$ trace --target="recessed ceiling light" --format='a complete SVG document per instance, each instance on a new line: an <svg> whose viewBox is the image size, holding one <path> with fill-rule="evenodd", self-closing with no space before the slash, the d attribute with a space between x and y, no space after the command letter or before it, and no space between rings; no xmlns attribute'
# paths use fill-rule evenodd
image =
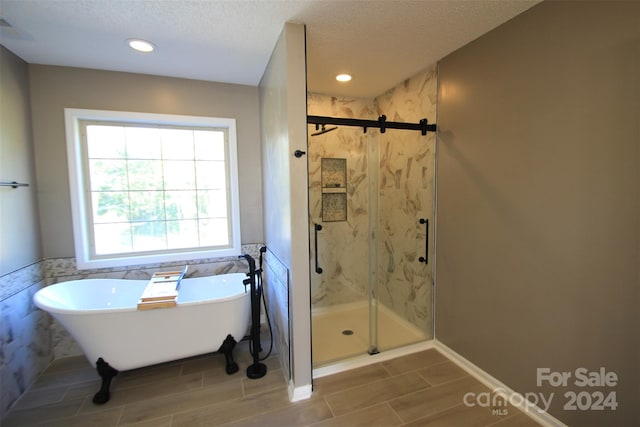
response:
<svg viewBox="0 0 640 427"><path fill-rule="evenodd" d="M340 74L336 76L336 80L342 82L347 82L351 80L352 78L352 76L348 74Z"/></svg>
<svg viewBox="0 0 640 427"><path fill-rule="evenodd" d="M148 52L152 52L155 48L155 46L151 43L147 41L140 39L128 39L127 42L129 46L133 49L137 51L148 53Z"/></svg>

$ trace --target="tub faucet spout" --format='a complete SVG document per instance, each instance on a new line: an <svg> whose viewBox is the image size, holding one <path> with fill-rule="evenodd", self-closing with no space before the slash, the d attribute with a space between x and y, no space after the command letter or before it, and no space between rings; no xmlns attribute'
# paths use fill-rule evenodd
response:
<svg viewBox="0 0 640 427"><path fill-rule="evenodd" d="M255 285L255 277L256 271L254 258L248 254L244 254L238 257L241 258L245 258L249 266L249 272L246 274L248 278L243 280L243 284L245 285L245 294L247 291L247 286L252 285L252 290Z"/></svg>
<svg viewBox="0 0 640 427"><path fill-rule="evenodd" d="M250 277L254 276L256 268L255 262L254 258L250 255L248 254L244 254L239 256L241 257L239 258L245 258L249 265L249 273L246 275Z"/></svg>

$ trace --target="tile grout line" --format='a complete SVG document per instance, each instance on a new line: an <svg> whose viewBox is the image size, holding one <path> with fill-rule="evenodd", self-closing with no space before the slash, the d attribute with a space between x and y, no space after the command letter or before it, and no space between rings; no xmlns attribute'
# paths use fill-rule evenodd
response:
<svg viewBox="0 0 640 427"><path fill-rule="evenodd" d="M461 377L452 379L446 381L439 384L432 384L432 387L438 387L451 384L452 383L466 378L467 377L473 378L472 376L466 373ZM430 384L428 380L418 373L418 375L422 377L426 381Z"/></svg>
<svg viewBox="0 0 640 427"><path fill-rule="evenodd" d="M332 419L335 419L336 417L336 416L331 406L324 395L322 399L323 400L325 404L328 408L332 416Z"/></svg>
<svg viewBox="0 0 640 427"><path fill-rule="evenodd" d="M140 401L134 402L134 404L141 403L150 404L148 403L154 400L162 400L172 396L176 396L182 394L197 393L203 390L203 388L197 389L185 390L171 393L163 395L156 396L146 399ZM168 413L164 415L161 415L155 418L148 418L141 420L135 422L135 424L146 422L154 419L163 417L170 416L173 421L173 416L187 413L195 410L196 411L211 405L207 403L200 406L174 412ZM223 402L219 402L215 404L221 404L226 402L230 402L234 400L243 399L241 397L234 399L229 399ZM217 386L215 384L206 388ZM125 404L123 407L127 405ZM124 409L123 412L124 415Z"/></svg>
<svg viewBox="0 0 640 427"><path fill-rule="evenodd" d="M90 393L89 396L85 396L82 400L81 404L78 407L74 413L71 417L76 417L80 415L81 408L82 409L85 405L86 401L91 397Z"/></svg>
<svg viewBox="0 0 640 427"><path fill-rule="evenodd" d="M395 374L391 373L389 369L386 366L385 367L383 362L379 362L378 365L379 365L386 371L389 376L389 377L393 377L394 375Z"/></svg>
<svg viewBox="0 0 640 427"><path fill-rule="evenodd" d="M372 381L367 383L355 385L329 393L328 393L322 397L324 398L329 397L334 395L338 393L340 393L360 387L364 386L368 386L377 383L381 381L388 380L394 377L394 375L389 375L389 376ZM386 373L389 374L389 372Z"/></svg>
<svg viewBox="0 0 640 427"><path fill-rule="evenodd" d="M242 396L232 399L227 400L223 402L219 402L212 404L207 404L196 408L192 408L187 410L178 411L171 414L171 419L173 424L173 419L175 415L179 415L186 414L193 411L198 411L209 406L220 406L224 404L229 404L232 402L237 402L252 396L253 395L247 396ZM247 420L251 419L257 416L260 416L275 412L286 407L286 404L285 406L274 408L251 415L228 421L219 425L224 425L233 424L240 421ZM216 385L212 385L208 387L213 387ZM146 422L150 420L144 420Z"/></svg>
<svg viewBox="0 0 640 427"><path fill-rule="evenodd" d="M420 374L421 373L417 370L416 369L416 374L420 377L432 387L435 387L435 384L431 383L424 375Z"/></svg>
<svg viewBox="0 0 640 427"><path fill-rule="evenodd" d="M424 391L426 389L432 390L437 388L443 385L447 385L454 382L462 380L463 378L458 379L454 380L435 386L430 386L422 389L416 390L406 394L396 397L385 402L389 404L395 400L401 399ZM462 404L456 404L439 411L435 412L433 415L441 413L446 410ZM405 424L410 421L405 422L400 416L400 418ZM413 371L408 371L411 372Z"/></svg>
<svg viewBox="0 0 640 427"><path fill-rule="evenodd" d="M379 379L374 381L363 384L356 385L349 387L324 395L323 397L326 402L326 397L329 397L338 393L344 392L359 387L371 385L380 382L411 373L415 373L417 375L427 384L428 388L432 388L436 387L440 385L445 385L458 380L462 379L462 378L451 380L438 385L431 384L428 380L418 373L419 370L424 368L415 369L404 372L398 374L394 374L391 372L384 366L384 362L379 362L371 366L379 365L386 372L388 376ZM428 367L435 366L441 364L446 363L448 360L431 365L427 366ZM410 395L419 391L423 390L425 388L408 393L408 394L402 396ZM383 401L386 403L387 401Z"/></svg>
<svg viewBox="0 0 640 427"><path fill-rule="evenodd" d="M332 418L327 419L314 422L311 426L325 422L331 419L343 418L348 416L359 412L363 412L367 410L375 407L379 405L388 405L395 415L402 421L401 417L391 408L387 401L383 401L371 404L371 405L355 409L351 411L339 415L335 415L328 402L323 398L327 406L332 414Z"/></svg>
<svg viewBox="0 0 640 427"><path fill-rule="evenodd" d="M243 382L241 377L240 379L240 383L241 393L242 394L241 398L243 399L247 397L247 393L246 395L244 380Z"/></svg>
<svg viewBox="0 0 640 427"><path fill-rule="evenodd" d="M454 408L463 406L463 403L460 403L447 407L428 416L429 417L436 416ZM510 414L505 417L496 421L484 425L481 427L489 427L494 425L500 422L513 416L515 415L511 414ZM420 420L428 417L424 417L411 421L411 422Z"/></svg>
<svg viewBox="0 0 640 427"><path fill-rule="evenodd" d="M365 410L365 409L373 407L377 405L384 404L389 404L390 401L405 397L425 390L433 388L425 381L420 377L427 386L401 395L388 400L382 400L364 407L360 407L339 415L341 417L350 414ZM408 371L396 376L395 377L407 375L414 371ZM392 377L385 378L376 382L392 379L394 378L394 376L390 376ZM373 384L374 383L370 383L361 385L362 386ZM331 396L330 394L325 397ZM331 395L336 394L335 392ZM403 419L400 417L401 421Z"/></svg>
<svg viewBox="0 0 640 427"><path fill-rule="evenodd" d="M63 402L70 392L72 387L71 386L67 386L66 389L61 398L58 402L58 403Z"/></svg>
<svg viewBox="0 0 640 427"><path fill-rule="evenodd" d="M458 403L448 407L444 408L433 413L429 415L405 422L405 424L411 422L420 421L418 420L424 419L429 417L433 417L441 414L453 408L464 405L462 403Z"/></svg>
<svg viewBox="0 0 640 427"><path fill-rule="evenodd" d="M120 426L120 423L126 407L126 403L124 406L123 404L120 410L120 413L117 420L116 425L116 426Z"/></svg>
<svg viewBox="0 0 640 427"><path fill-rule="evenodd" d="M401 423L400 425L406 425L406 424L400 415L395 410L390 404L388 400L383 403L388 407Z"/></svg>

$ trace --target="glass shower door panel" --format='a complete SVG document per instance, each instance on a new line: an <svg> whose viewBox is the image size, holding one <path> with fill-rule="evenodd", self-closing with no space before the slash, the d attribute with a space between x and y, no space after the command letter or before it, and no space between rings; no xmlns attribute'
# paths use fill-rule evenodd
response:
<svg viewBox="0 0 640 427"><path fill-rule="evenodd" d="M310 237L311 245L312 350L314 367L358 355L366 354L369 348L368 263L368 234L366 168L367 153L361 129L345 127L323 135L309 136L308 159L309 165ZM345 199L346 204L334 203L335 199ZM316 272L316 259L322 273ZM347 213L339 214L338 210L345 208ZM316 233L316 224L323 228ZM316 131L310 127L310 134Z"/></svg>
<svg viewBox="0 0 640 427"><path fill-rule="evenodd" d="M433 182L428 178L434 165L433 146L424 136L416 133L388 132L380 136L378 223L378 264L377 298L378 350L383 351L430 339L431 285L431 264L420 263L418 258L425 255L425 227L419 223L419 218L429 218L433 209Z"/></svg>
<svg viewBox="0 0 640 427"><path fill-rule="evenodd" d="M425 226L419 223L420 218L431 219L433 208L433 139L414 132L390 131L383 134L377 129L369 129L364 134L361 128L344 126L330 132L313 136L316 131L310 126L308 139L309 193L309 224L311 247L312 347L314 368L351 357L372 354L426 340L431 338L431 259L427 265L418 261L425 255Z"/></svg>

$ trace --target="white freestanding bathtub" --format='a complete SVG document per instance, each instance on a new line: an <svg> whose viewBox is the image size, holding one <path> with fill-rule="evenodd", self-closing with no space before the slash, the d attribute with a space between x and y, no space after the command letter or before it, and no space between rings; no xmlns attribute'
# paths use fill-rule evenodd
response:
<svg viewBox="0 0 640 427"><path fill-rule="evenodd" d="M229 335L238 342L248 333L251 311L249 290L245 291L243 281L247 276L242 272L197 278L184 278L181 283L176 306L149 310L137 310L137 303L148 281L144 280L109 279L86 279L63 282L45 287L34 294L34 302L37 307L48 312L65 327L81 347L92 365L102 359L116 374L118 370L126 370L220 350ZM98 372L104 378L98 365Z"/></svg>

